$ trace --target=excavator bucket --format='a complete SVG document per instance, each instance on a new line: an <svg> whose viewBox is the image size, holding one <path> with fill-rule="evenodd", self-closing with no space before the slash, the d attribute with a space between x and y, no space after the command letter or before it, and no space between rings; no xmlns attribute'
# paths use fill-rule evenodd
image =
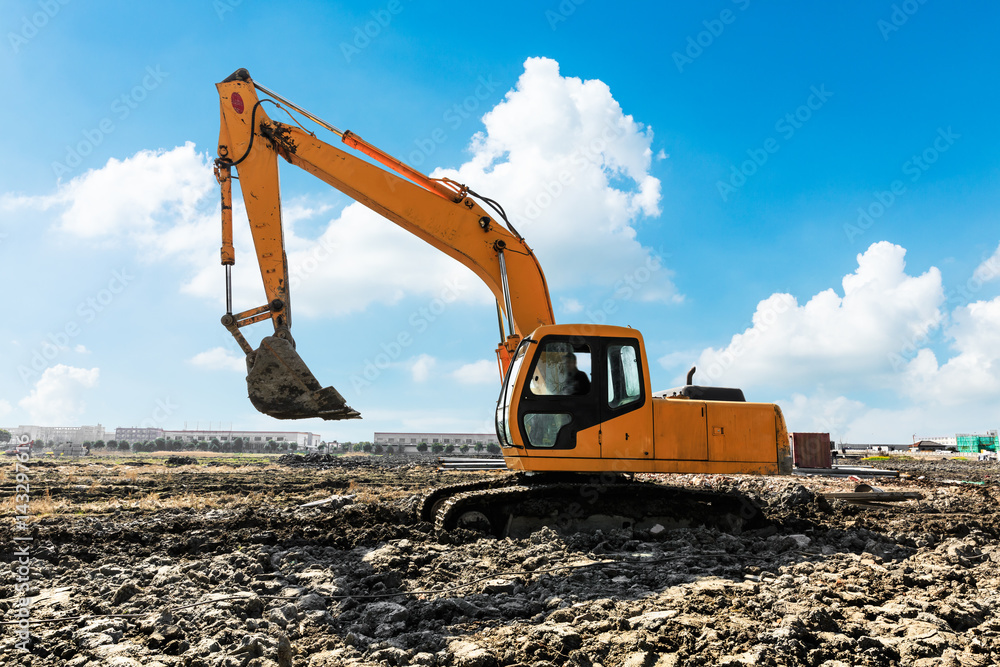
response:
<svg viewBox="0 0 1000 667"><path fill-rule="evenodd" d="M359 413L347 405L345 400L333 386L323 388L288 340L272 336L263 338L260 346L248 360L247 388L250 400L258 411L278 419L321 418L327 420L353 419L361 417Z"/></svg>

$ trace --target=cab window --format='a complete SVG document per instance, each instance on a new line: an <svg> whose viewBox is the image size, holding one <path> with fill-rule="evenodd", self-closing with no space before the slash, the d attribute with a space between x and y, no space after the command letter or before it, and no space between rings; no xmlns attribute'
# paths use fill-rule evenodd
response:
<svg viewBox="0 0 1000 667"><path fill-rule="evenodd" d="M572 419L571 414L559 413L529 413L524 416L524 423L529 446L540 448L550 448L555 447L560 432L563 427L571 423Z"/></svg>
<svg viewBox="0 0 1000 667"><path fill-rule="evenodd" d="M533 368L528 390L535 396L582 396L590 394L592 387L592 353L589 345L582 343L574 343L567 341L550 341L543 345Z"/></svg>
<svg viewBox="0 0 1000 667"><path fill-rule="evenodd" d="M608 371L608 405L612 408L618 408L632 403L641 399L642 389L642 382L638 359L638 350L633 344L618 345L608 345L607 351Z"/></svg>
<svg viewBox="0 0 1000 667"><path fill-rule="evenodd" d="M514 396L514 389L528 346L532 342L530 338L523 339L515 352L514 358L509 368L503 384L501 395L498 401L495 420L498 439L504 447L512 447L513 443L508 416L511 402Z"/></svg>

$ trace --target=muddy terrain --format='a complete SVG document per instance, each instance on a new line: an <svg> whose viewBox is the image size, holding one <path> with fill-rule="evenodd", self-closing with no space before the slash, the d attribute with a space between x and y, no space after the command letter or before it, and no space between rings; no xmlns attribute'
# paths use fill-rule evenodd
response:
<svg viewBox="0 0 1000 667"><path fill-rule="evenodd" d="M664 667L670 665L981 666L1000 664L1000 487L1000 465L975 461L897 462L905 477L872 481L886 491L920 492L922 499L867 505L823 498L826 493L854 491L855 482L841 478L767 478L666 475L648 478L670 485L738 490L763 509L769 524L737 535L709 528L562 535L546 527L522 539L497 539L467 530L440 536L416 515L419 499L429 487L508 473L442 472L427 464L390 456L267 460L262 457L187 460L103 458L29 462L30 501L24 525L12 518L18 513L14 461L0 461L0 500L4 507L0 583L0 660L4 665L313 666L367 665ZM30 639L24 652L18 624L22 588L29 596Z"/></svg>

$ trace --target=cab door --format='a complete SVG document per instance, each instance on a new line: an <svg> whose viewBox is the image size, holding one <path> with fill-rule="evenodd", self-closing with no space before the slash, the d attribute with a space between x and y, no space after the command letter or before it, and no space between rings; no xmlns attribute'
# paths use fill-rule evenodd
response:
<svg viewBox="0 0 1000 667"><path fill-rule="evenodd" d="M524 383L517 409L517 422L524 445L524 455L532 457L597 458L601 456L598 425L601 414L599 400L601 383L595 381L594 370L598 357L600 339L595 337L549 335L541 338L528 367L528 375Z"/></svg>
<svg viewBox="0 0 1000 667"><path fill-rule="evenodd" d="M643 358L641 340L626 338L603 338L601 342L602 352L602 390L599 402L601 414L600 427L601 457L605 459L652 459L654 455L652 431L652 413L648 385L647 368Z"/></svg>

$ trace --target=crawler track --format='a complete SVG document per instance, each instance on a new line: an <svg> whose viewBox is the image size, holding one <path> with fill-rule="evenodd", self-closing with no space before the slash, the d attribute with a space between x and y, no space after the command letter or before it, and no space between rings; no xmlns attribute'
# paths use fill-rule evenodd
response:
<svg viewBox="0 0 1000 667"><path fill-rule="evenodd" d="M601 485L584 483L564 482L536 484L522 483L503 487L479 485L452 493L443 500L438 496L433 503L435 528L439 534L462 528L474 529L501 537L520 537L546 526L565 533L623 529L672 529L696 526L713 527L736 535L748 528L762 527L766 522L758 506L741 494L673 487L651 483L626 482Z"/></svg>
<svg viewBox="0 0 1000 667"><path fill-rule="evenodd" d="M421 520L430 522L434 522L438 511L448 499L470 492L500 487L510 482L510 478L502 478L500 479L485 479L434 488L421 499L418 509L418 513Z"/></svg>

